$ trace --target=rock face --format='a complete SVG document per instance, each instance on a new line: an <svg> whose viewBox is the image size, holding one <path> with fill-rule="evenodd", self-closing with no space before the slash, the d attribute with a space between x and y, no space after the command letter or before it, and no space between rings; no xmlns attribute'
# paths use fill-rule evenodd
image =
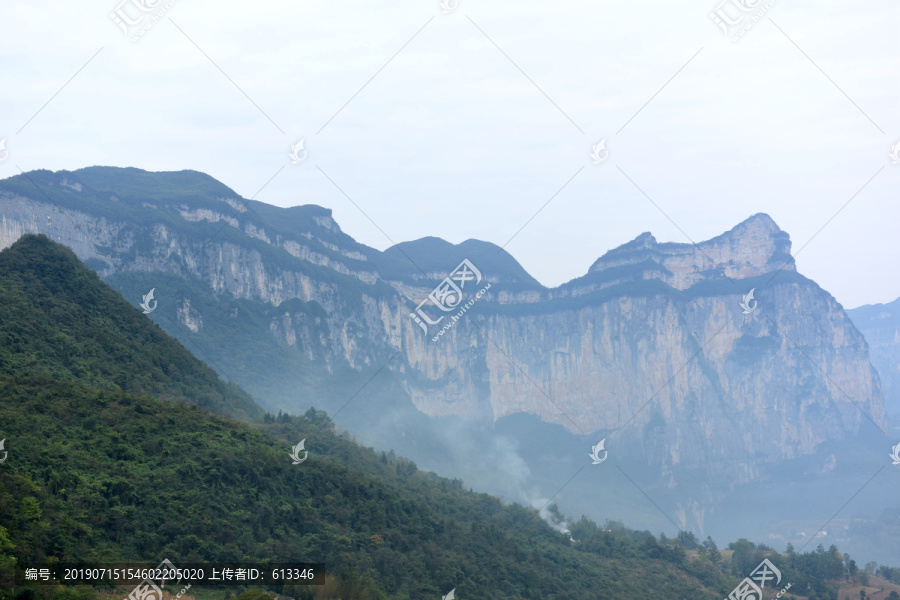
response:
<svg viewBox="0 0 900 600"><path fill-rule="evenodd" d="M870 365L865 342L834 298L794 271L788 238L767 215L755 215L728 233L700 244L658 244L648 233L606 254L592 266L587 276L542 294L539 300L487 306L475 320L478 327L454 329L438 350L411 339L406 356L412 370L444 385L409 389L418 408L429 413L475 411L471 400L461 404L456 398L478 399L495 418L526 411L580 433L623 430L620 448L664 467L719 465L743 483L754 480L763 464L812 453L822 441L840 439L874 421L884 428L885 416L878 380ZM746 315L740 305L743 295L755 288L756 310Z"/></svg>
<svg viewBox="0 0 900 600"><path fill-rule="evenodd" d="M868 343L873 365L879 373L887 411L892 415L900 415L900 298L890 303L861 306L847 311L848 315L863 334Z"/></svg>
<svg viewBox="0 0 900 600"><path fill-rule="evenodd" d="M696 245L688 244L658 244L650 232L639 235L635 240L608 252L591 266L589 273L611 272L617 269L639 265L652 265L656 268L647 272L647 277L661 280L674 289L684 290L696 284L717 277L711 271L718 270L720 274L732 279L742 279L755 277L780 269L795 270L790 259L790 239L767 215L759 214L745 221L727 233Z"/></svg>
<svg viewBox="0 0 900 600"><path fill-rule="evenodd" d="M728 232L699 244L658 243L648 232L597 259L586 275L552 290L540 286L508 254L491 244L471 240L455 246L430 237L380 252L362 245L342 232L328 210L314 205L282 209L243 199L217 181L196 172L162 173L96 167L73 172L39 171L0 182L0 246L7 247L26 232L42 232L71 247L79 257L136 302L140 295L128 278L155 289L161 308L149 317L162 319L168 301L179 326L167 330L199 347L234 343L216 355L215 367L250 391L265 408L300 410L297 387L327 396L330 383L354 373L365 379L385 367L423 414L487 420L525 412L579 434L617 435L619 450L664 469L704 467L736 482L755 481L763 464L812 453L823 441L843 439L886 420L878 378L870 363L866 341L832 296L794 270L789 237L765 214L754 215ZM277 357L250 369L246 348L228 340L239 325ZM312 365L314 376L279 368L290 353ZM740 302L752 288L755 295L746 314ZM465 258L478 271L466 270L457 270Z"/></svg>

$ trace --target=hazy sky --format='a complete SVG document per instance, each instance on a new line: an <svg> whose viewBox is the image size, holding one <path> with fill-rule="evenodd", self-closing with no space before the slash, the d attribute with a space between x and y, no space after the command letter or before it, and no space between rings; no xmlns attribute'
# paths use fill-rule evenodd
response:
<svg viewBox="0 0 900 600"><path fill-rule="evenodd" d="M340 226L357 240L378 248L432 234L456 243L473 237L503 245L544 285L557 285L581 274L604 252L649 230L661 241L699 241L720 234L755 212L767 212L791 235L800 268L848 307L900 297L898 225L900 168L888 155L900 136L900 5L895 1L767 0L744 14L732 0L720 6L727 18L753 26L735 43L709 18L720 0L559 2L447 0L457 8L444 14L438 0L377 2L142 0L153 9L141 13L139 0L103 0L67 3L32 0L0 4L0 134L10 155L0 164L0 178L39 168L72 170L91 165L133 166L151 170L193 169L209 173L244 196L281 206L313 203L331 208ZM131 26L127 37L110 16L118 7L125 18L153 25L135 42L140 25ZM302 163L290 164L289 148L302 138L308 154ZM605 138L609 158L593 165L591 147Z"/></svg>

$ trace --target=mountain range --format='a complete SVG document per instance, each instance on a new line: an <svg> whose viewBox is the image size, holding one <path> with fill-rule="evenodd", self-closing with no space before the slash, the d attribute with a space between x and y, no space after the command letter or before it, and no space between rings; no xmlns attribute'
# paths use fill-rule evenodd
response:
<svg viewBox="0 0 900 600"><path fill-rule="evenodd" d="M599 518L626 515L642 527L687 529L734 537L735 515L739 513L761 538L777 543L803 540L846 502L822 490L859 488L885 458L890 427L881 390L897 390L889 365L897 363L889 335L867 341L867 310L848 314L829 293L794 269L789 236L766 214L753 215L718 237L695 244L660 243L648 232L600 257L583 276L555 288L544 288L499 246L474 239L456 245L429 236L378 252L343 233L328 209L314 205L279 208L242 198L223 184L198 172L153 173L131 168L93 167L70 172L35 171L0 181L0 247L9 246L26 233L42 233L71 248L80 259L137 306L151 289L158 305L148 316L225 378L247 391L264 410L299 414L317 405L366 444L397 451L442 474L461 477L468 485L540 507L553 498L566 512ZM900 555L896 542L863 545L861 531L893 532L900 508L881 478L849 510L840 535L885 560ZM611 461L592 466L587 452L603 439ZM798 507L766 505L765 497L773 492L798 500ZM596 470L615 465L626 476L612 479Z"/></svg>

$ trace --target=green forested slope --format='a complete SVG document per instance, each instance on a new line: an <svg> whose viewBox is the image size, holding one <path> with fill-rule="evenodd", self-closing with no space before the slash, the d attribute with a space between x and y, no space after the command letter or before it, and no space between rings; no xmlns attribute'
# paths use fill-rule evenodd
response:
<svg viewBox="0 0 900 600"><path fill-rule="evenodd" d="M11 377L43 375L52 379L77 381L99 389L151 394L158 398L191 402L219 413L243 417L261 416L262 411L245 392L220 380L218 375L155 325L79 261L73 252L41 235L26 235L10 248L0 253L0 372Z"/></svg>

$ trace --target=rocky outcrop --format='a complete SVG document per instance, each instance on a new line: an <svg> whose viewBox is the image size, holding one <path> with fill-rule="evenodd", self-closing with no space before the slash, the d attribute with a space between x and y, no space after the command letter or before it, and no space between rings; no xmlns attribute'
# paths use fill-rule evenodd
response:
<svg viewBox="0 0 900 600"><path fill-rule="evenodd" d="M595 273L650 263L658 265L658 269L646 274L647 278L658 278L675 289L684 290L702 281L717 277L713 270L730 279L743 279L755 277L781 269L794 270L790 254L790 238L767 215L757 214L740 224L731 231L710 240L695 244L659 244L649 232L642 234L632 241L608 252L590 267L589 273Z"/></svg>

